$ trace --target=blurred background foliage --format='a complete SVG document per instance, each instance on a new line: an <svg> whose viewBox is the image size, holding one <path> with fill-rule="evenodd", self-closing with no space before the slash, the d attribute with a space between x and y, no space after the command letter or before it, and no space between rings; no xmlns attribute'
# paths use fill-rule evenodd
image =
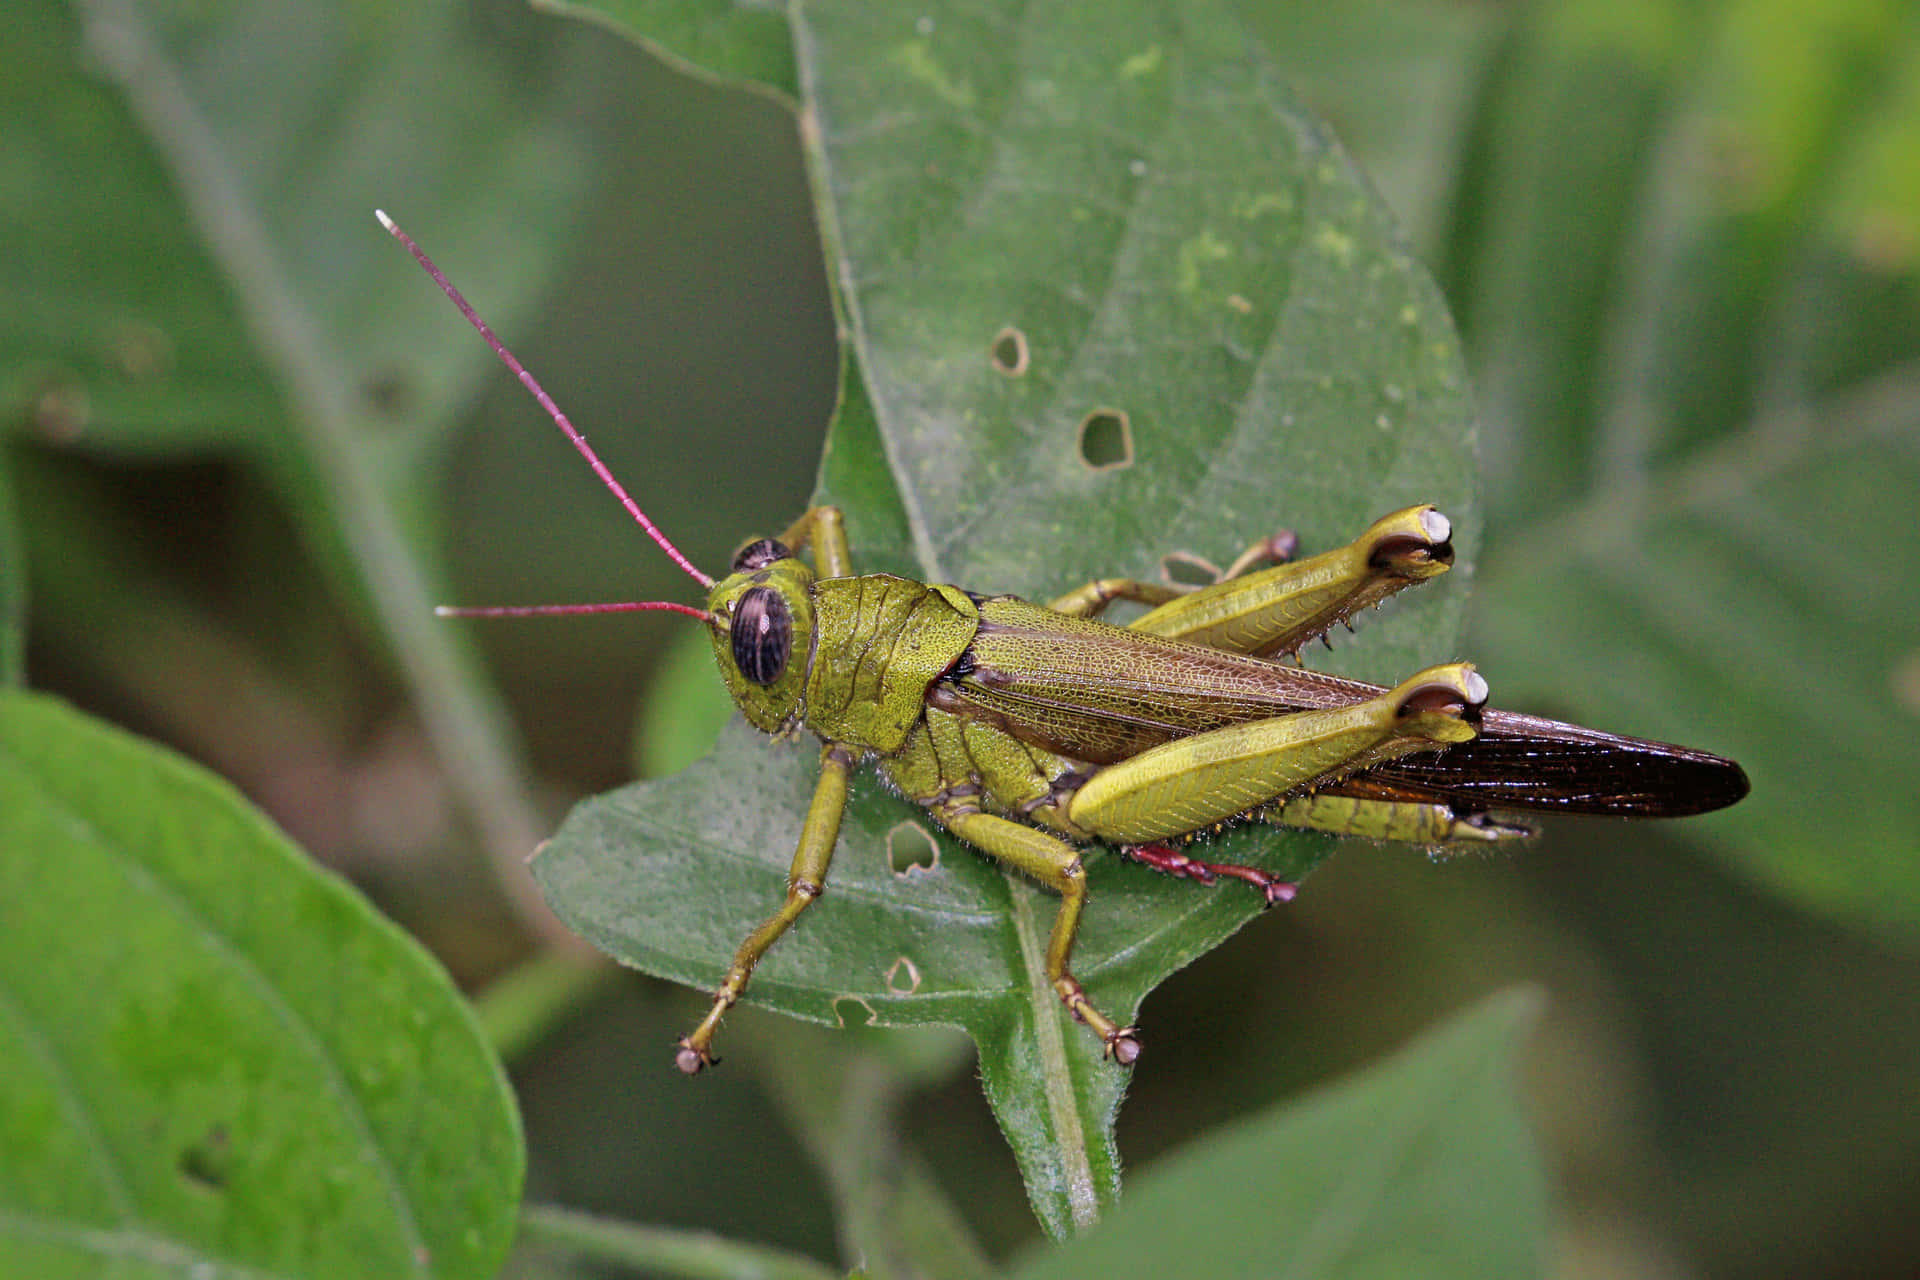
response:
<svg viewBox="0 0 1920 1280"><path fill-rule="evenodd" d="M1507 705L1707 746L1748 764L1756 794L1727 815L1665 828L1564 822L1518 855L1442 862L1360 845L1328 863L1302 898L1179 975L1147 1004L1157 1043L1197 1045L1135 1074L1119 1140L1135 1168L1200 1132L1367 1062L1446 1012L1522 977L1550 997L1527 1059L1531 1105L1558 1186L1560 1275L1905 1276L1920 1270L1920 785L1916 534L1920 534L1920 6L1888 0L1584 0L1245 4L1242 17L1371 173L1449 298L1478 379L1487 521L1468 648ZM570 800L632 776L640 709L685 692L687 664L652 673L676 629L658 617L461 630L428 625L431 603L676 597L683 587L368 218L382 204L457 263L477 301L696 563L711 564L804 506L835 387L832 325L792 115L776 102L686 75L602 29L490 0L466 6L16 4L0 36L0 407L0 669L211 764L481 989L560 939L517 866ZM598 986L574 1017L507 1035L529 1136L531 1197L833 1254L834 1206L776 1064L826 1052L827 1034L744 1011L731 1026L740 1063L692 1088L660 1065L699 996L629 979ZM964 1062L936 1052L904 1126L996 1256L1032 1237L1026 1198Z"/></svg>

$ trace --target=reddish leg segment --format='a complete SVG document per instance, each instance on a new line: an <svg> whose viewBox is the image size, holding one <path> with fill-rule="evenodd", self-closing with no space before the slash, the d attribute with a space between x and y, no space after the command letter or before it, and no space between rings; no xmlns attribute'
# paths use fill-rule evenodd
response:
<svg viewBox="0 0 1920 1280"><path fill-rule="evenodd" d="M1267 906L1292 900L1297 891L1297 886L1256 868L1240 864L1206 862L1193 859L1168 845L1155 843L1121 848L1123 856L1166 874L1208 884L1222 876L1241 880L1261 890Z"/></svg>

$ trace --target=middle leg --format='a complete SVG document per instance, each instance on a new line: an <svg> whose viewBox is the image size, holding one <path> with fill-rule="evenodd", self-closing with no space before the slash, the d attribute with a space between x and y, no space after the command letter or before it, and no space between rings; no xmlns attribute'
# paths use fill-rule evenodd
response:
<svg viewBox="0 0 1920 1280"><path fill-rule="evenodd" d="M1045 956L1045 975L1070 1014L1102 1041L1106 1055L1127 1066L1139 1057L1140 1045L1135 1027L1121 1025L1097 1010L1070 968L1070 959L1087 898L1086 873L1077 849L1051 834L979 810L943 812L938 807L933 812L943 826L989 856L1020 871L1059 894L1062 902L1055 918Z"/></svg>

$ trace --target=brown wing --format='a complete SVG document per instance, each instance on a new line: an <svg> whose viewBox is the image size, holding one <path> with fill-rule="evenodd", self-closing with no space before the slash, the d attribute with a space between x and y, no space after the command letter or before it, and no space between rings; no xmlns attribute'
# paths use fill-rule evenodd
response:
<svg viewBox="0 0 1920 1280"><path fill-rule="evenodd" d="M1088 619L1069 618L1013 598L990 598L980 602L981 623L966 657L932 690L934 703L993 719L1024 740L1090 764L1109 764L1174 738L1303 709L1345 706L1377 695L1382 687L1226 651L1149 636ZM1482 737L1453 749L1401 758L1327 788L1337 794L1451 805L1464 812L1498 808L1642 816L1684 816L1726 807L1747 794L1749 784L1739 765L1712 754L1516 713L1488 710L1482 714Z"/></svg>
<svg viewBox="0 0 1920 1280"><path fill-rule="evenodd" d="M934 703L992 719L1020 738L1072 758L1098 764L1112 763L1164 742L1233 723L1263 719L1306 708L1344 706L1376 695L1380 688L1231 652L1137 633L1093 620L1066 617L1021 600L1001 597L980 601L980 623L967 654L929 693Z"/></svg>
<svg viewBox="0 0 1920 1280"><path fill-rule="evenodd" d="M1483 713L1481 738L1444 752L1405 757L1375 768L1335 789L1342 794L1358 794L1349 783L1381 798L1443 800L1460 810L1515 809L1648 817L1682 817L1727 807L1748 794L1749 783L1740 765L1709 753L1665 743L1599 732L1570 724L1514 713L1490 710Z"/></svg>

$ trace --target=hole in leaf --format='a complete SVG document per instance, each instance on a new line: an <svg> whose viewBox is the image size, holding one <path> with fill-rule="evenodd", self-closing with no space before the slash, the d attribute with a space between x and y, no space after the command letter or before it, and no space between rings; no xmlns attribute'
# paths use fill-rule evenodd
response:
<svg viewBox="0 0 1920 1280"><path fill-rule="evenodd" d="M234 1150L224 1126L215 1125L197 1142L183 1150L178 1161L179 1171L190 1183L210 1192L224 1192L232 1175L234 1164Z"/></svg>
<svg viewBox="0 0 1920 1280"><path fill-rule="evenodd" d="M915 994L921 983L921 975L916 965L907 957L901 955L888 969L885 974L885 985L890 994L903 996Z"/></svg>
<svg viewBox="0 0 1920 1280"><path fill-rule="evenodd" d="M939 848L929 830L918 822L907 820L899 823L889 830L886 837L888 865L896 876L905 876L917 871L928 872L937 868L939 860Z"/></svg>
<svg viewBox="0 0 1920 1280"><path fill-rule="evenodd" d="M1129 418L1123 410L1101 409L1089 414L1080 424L1078 436L1079 453L1084 464L1095 472L1122 469L1133 465L1134 453Z"/></svg>
<svg viewBox="0 0 1920 1280"><path fill-rule="evenodd" d="M1178 551L1165 554L1160 561L1162 581L1179 586L1208 586L1220 581L1223 573L1218 566L1208 559L1189 552Z"/></svg>
<svg viewBox="0 0 1920 1280"><path fill-rule="evenodd" d="M1001 373L1009 377L1020 377L1026 373L1030 364L1030 348L1024 331L1016 327L1008 326L1000 331L994 339L991 348L991 357L994 367Z"/></svg>
<svg viewBox="0 0 1920 1280"><path fill-rule="evenodd" d="M838 1028L844 1030L857 1027L868 1027L878 1025L877 1015L871 1006L861 997L850 995L843 995L834 999L832 1007ZM848 1007L859 1012L850 1017L846 1011Z"/></svg>

